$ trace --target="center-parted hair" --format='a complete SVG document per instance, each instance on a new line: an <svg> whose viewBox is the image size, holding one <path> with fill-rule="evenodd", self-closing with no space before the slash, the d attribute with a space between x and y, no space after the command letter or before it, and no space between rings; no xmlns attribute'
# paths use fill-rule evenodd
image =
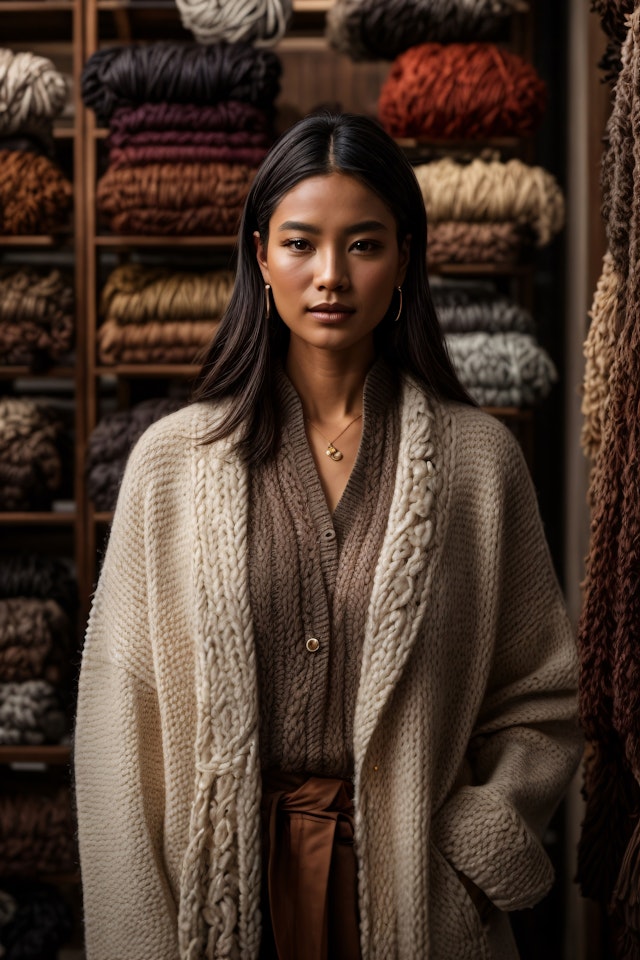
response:
<svg viewBox="0 0 640 960"><path fill-rule="evenodd" d="M396 219L398 245L410 235L410 258L403 286L403 311L399 322L394 323L398 305L395 293L375 333L376 348L398 372L411 373L428 391L440 397L473 403L456 376L446 350L430 293L426 267L427 225L424 203L413 169L401 150L374 120L352 114L317 114L299 121L276 142L258 170L245 204L238 235L236 280L230 301L207 355L192 398L197 401L231 398L231 406L223 423L204 439L209 442L227 436L240 427L239 452L250 465L263 462L276 452L280 439L280 425L275 400L274 378L277 363L285 358L290 334L272 303L270 319L266 319L264 282L256 258L254 231L258 231L264 246L268 247L270 217L286 194L304 179L338 173L353 177L380 197Z"/></svg>

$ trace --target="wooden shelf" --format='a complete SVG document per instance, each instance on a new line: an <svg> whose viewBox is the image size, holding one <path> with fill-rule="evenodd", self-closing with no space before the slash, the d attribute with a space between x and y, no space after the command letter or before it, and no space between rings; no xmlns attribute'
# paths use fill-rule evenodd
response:
<svg viewBox="0 0 640 960"><path fill-rule="evenodd" d="M0 511L0 525L12 525L10 526L28 525L73 526L76 522L76 512L71 512L67 513L63 512L47 511L8 511L6 512Z"/></svg>
<svg viewBox="0 0 640 960"><path fill-rule="evenodd" d="M4 380L25 377L36 379L37 378L46 378L73 379L76 374L75 368L67 366L55 366L49 367L44 370L35 370L28 366L7 365L5 366L0 365L0 380Z"/></svg>
<svg viewBox="0 0 640 960"><path fill-rule="evenodd" d="M69 746L63 745L23 746L0 746L0 764L21 763L43 763L56 766L70 764L71 750Z"/></svg>
<svg viewBox="0 0 640 960"><path fill-rule="evenodd" d="M73 0L3 0L0 4L0 13L33 12L39 11L56 12L73 12L75 5Z"/></svg>
<svg viewBox="0 0 640 960"><path fill-rule="evenodd" d="M487 148L511 150L518 149L531 138L505 137L493 137L473 139L420 138L407 137L409 138L395 138L396 144L403 149L437 148L447 150L452 150Z"/></svg>
<svg viewBox="0 0 640 960"><path fill-rule="evenodd" d="M138 247L142 246L151 247L170 248L178 246L232 248L236 243L236 237L210 236L160 236L150 235L146 236L130 235L99 235L94 239L97 247L115 248L122 247Z"/></svg>
<svg viewBox="0 0 640 960"><path fill-rule="evenodd" d="M178 13L174 0L97 0L96 7L98 11L157 10L170 10ZM293 0L293 12L306 13L326 12L333 6L334 0ZM35 0L38 2L46 4L46 0ZM60 3L61 7L67 8L66 4Z"/></svg>
<svg viewBox="0 0 640 960"><path fill-rule="evenodd" d="M503 264L495 263L450 263L434 264L427 262L427 270L430 275L452 276L470 274L489 276L530 276L534 270L534 265L530 263L507 263Z"/></svg>
<svg viewBox="0 0 640 960"><path fill-rule="evenodd" d="M121 364L110 366L103 365L95 367L95 376L118 376L135 378L168 377L188 378L197 376L201 369L201 365L195 364Z"/></svg>
<svg viewBox="0 0 640 960"><path fill-rule="evenodd" d="M0 247L54 247L68 242L71 238L71 232L52 235L24 235L10 236L4 235L0 236Z"/></svg>
<svg viewBox="0 0 640 960"><path fill-rule="evenodd" d="M525 421L529 421L533 419L533 408L504 407L482 406L483 411L501 419L511 419Z"/></svg>
<svg viewBox="0 0 640 960"><path fill-rule="evenodd" d="M113 519L113 511L98 511L93 513L93 518L94 522L98 524L110 524Z"/></svg>

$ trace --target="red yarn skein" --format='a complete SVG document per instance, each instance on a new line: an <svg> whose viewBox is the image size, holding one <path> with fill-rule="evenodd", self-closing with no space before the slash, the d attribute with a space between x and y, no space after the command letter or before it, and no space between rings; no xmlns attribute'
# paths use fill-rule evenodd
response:
<svg viewBox="0 0 640 960"><path fill-rule="evenodd" d="M410 48L395 60L381 91L378 108L380 121L389 134L398 137L417 137L478 139L493 136L521 136L534 132L546 107L546 87L534 67L515 54L511 54L493 44L454 44L446 45L427 43Z"/></svg>

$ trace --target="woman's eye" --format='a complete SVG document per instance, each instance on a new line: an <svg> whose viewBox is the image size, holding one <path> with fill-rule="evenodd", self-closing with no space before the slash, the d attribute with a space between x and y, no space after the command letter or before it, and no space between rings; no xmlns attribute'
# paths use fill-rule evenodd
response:
<svg viewBox="0 0 640 960"><path fill-rule="evenodd" d="M307 251L310 247L308 241L300 238L296 238L285 241L285 246L300 252Z"/></svg>
<svg viewBox="0 0 640 960"><path fill-rule="evenodd" d="M358 252L363 252L367 253L379 248L379 244L369 240L359 240L352 245L352 249L356 250Z"/></svg>

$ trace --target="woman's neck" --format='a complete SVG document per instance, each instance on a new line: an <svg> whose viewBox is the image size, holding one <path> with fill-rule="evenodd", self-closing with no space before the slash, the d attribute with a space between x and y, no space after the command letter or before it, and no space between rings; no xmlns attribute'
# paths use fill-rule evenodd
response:
<svg viewBox="0 0 640 960"><path fill-rule="evenodd" d="M305 416L315 423L338 424L361 413L363 405L363 390L366 377L375 359L373 351L361 350L355 355L349 352L337 353L326 350L289 348L284 369L300 397Z"/></svg>

